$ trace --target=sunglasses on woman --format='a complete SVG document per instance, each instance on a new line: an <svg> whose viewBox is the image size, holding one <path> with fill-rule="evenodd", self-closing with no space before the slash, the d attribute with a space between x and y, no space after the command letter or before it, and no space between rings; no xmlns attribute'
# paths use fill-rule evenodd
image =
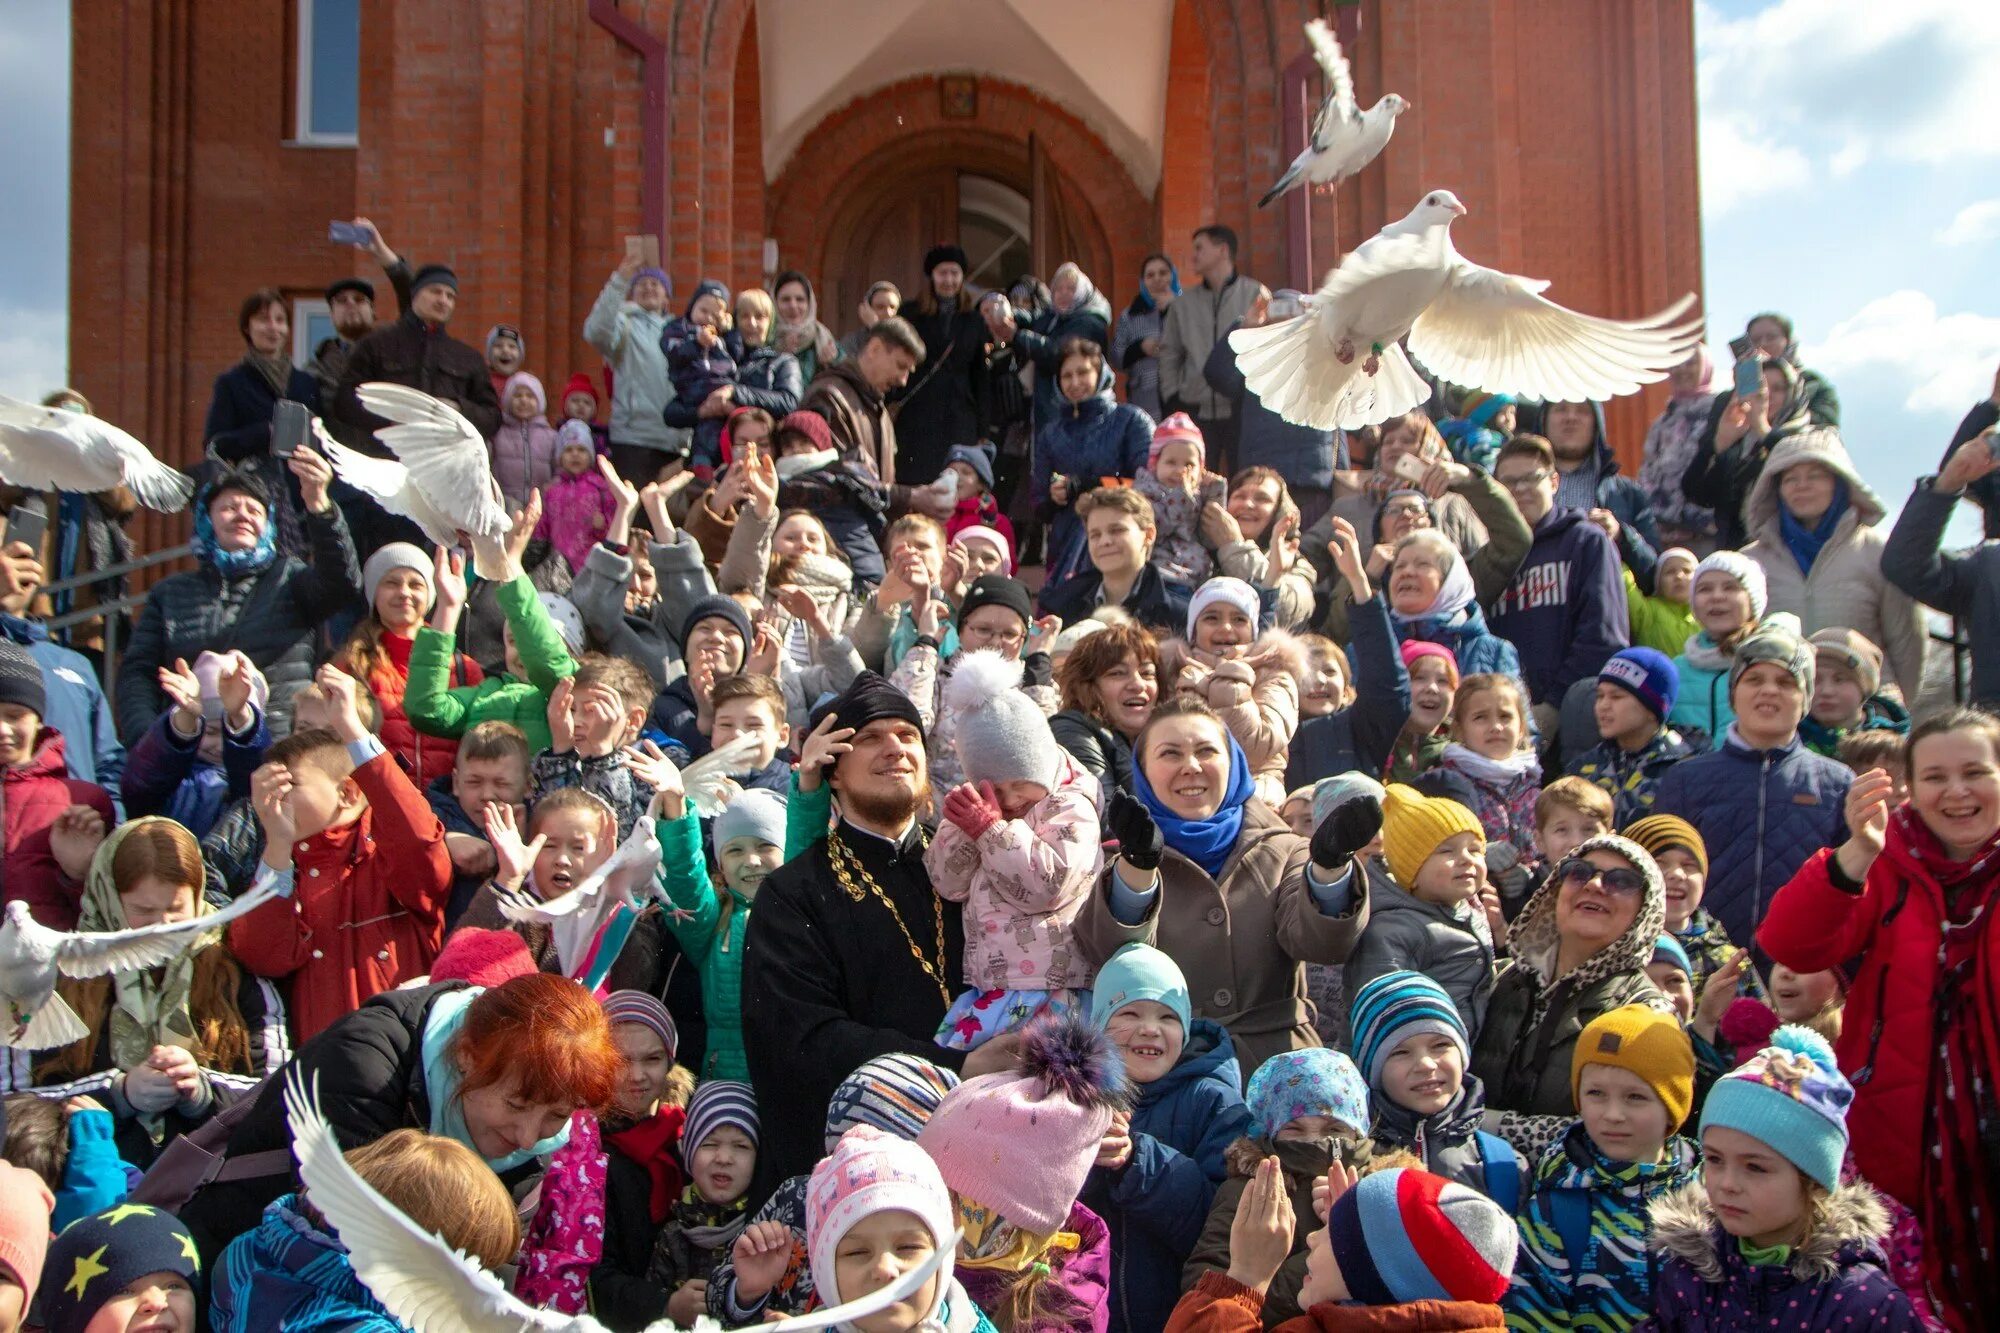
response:
<svg viewBox="0 0 2000 1333"><path fill-rule="evenodd" d="M1600 883L1607 892L1619 894L1643 894L1646 886L1646 879L1637 869L1623 868L1602 868L1582 858L1568 858L1557 867L1556 875L1560 882L1571 887L1580 888L1593 882Z"/></svg>

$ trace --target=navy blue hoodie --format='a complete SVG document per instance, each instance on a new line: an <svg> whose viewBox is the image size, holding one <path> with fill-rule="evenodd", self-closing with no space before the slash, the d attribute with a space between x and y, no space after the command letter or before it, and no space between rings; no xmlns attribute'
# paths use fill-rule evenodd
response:
<svg viewBox="0 0 2000 1333"><path fill-rule="evenodd" d="M1560 706L1564 693L1574 681L1597 674L1611 654L1629 645L1628 621L1619 556L1609 537L1580 510L1552 509L1534 528L1534 542L1490 619L1490 631L1513 642L1521 660L1521 674L1534 702Z"/></svg>

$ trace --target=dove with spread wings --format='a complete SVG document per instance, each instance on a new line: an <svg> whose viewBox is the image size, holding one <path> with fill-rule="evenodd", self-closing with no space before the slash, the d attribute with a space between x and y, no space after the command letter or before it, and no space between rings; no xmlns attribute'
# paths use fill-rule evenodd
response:
<svg viewBox="0 0 2000 1333"><path fill-rule="evenodd" d="M1228 336L1247 386L1269 408L1293 423L1317 429L1355 429L1408 412L1431 398L1432 390L1409 357L1449 383L1553 401L1605 400L1659 380L1688 358L1700 337L1701 321L1683 318L1695 302L1692 293L1650 317L1625 322L1582 314L1545 299L1548 282L1503 273L1465 260L1453 247L1449 227L1468 210L1450 190L1430 190L1411 212L1344 257L1316 293L1303 298L1304 312L1290 319L1236 330Z"/></svg>
<svg viewBox="0 0 2000 1333"><path fill-rule="evenodd" d="M1305 25L1306 37L1326 82L1326 92L1313 123L1308 143L1284 174L1258 202L1261 208L1304 182L1320 192L1331 192L1340 182L1358 173L1383 151L1394 131L1397 117L1412 106L1398 94L1386 93L1364 113L1356 103L1349 64L1328 23L1316 17Z"/></svg>
<svg viewBox="0 0 2000 1333"><path fill-rule="evenodd" d="M0 396L0 481L30 489L92 493L126 486L143 505L161 512L177 512L185 506L196 489L191 479L161 462L135 437L96 416L60 408L39 406Z"/></svg>
<svg viewBox="0 0 2000 1333"><path fill-rule="evenodd" d="M464 1254L452 1251L434 1234L418 1226L357 1174L346 1160L332 1128L320 1110L319 1088L287 1075L283 1094L307 1200L337 1233L356 1275L394 1317L416 1333L609 1333L593 1317L532 1308L513 1295L501 1281ZM890 1283L855 1300L784 1320L754 1325L760 1333L799 1333L853 1323L913 1297L952 1259L963 1233L941 1238L932 1255ZM670 1319L649 1324L643 1333L679 1333ZM705 1317L696 1322L696 1333L720 1333L719 1325Z"/></svg>

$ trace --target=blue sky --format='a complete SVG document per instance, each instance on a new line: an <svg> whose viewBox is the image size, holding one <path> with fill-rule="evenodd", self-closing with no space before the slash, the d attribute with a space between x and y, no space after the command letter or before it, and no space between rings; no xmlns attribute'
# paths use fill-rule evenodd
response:
<svg viewBox="0 0 2000 1333"><path fill-rule="evenodd" d="M2000 2L1973 0L1701 0L1697 3L1706 297L1711 343L1719 347L1757 310L1779 308L1797 321L1807 363L1831 376L1841 393L1846 442L1893 512L1916 476L1934 467L1951 429L1969 405L1990 390L2000 348ZM0 178L14 183L0 215L0 393L36 397L63 379L67 257L69 6L66 0L7 0L0 17Z"/></svg>

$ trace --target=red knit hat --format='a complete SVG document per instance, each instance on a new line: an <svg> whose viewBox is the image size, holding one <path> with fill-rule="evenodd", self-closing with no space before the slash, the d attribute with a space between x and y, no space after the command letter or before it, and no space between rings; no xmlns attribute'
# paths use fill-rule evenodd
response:
<svg viewBox="0 0 2000 1333"><path fill-rule="evenodd" d="M576 372L571 375L564 387L560 400L565 402L571 394L580 393L588 394L601 405L602 399L589 375L584 372Z"/></svg>
<svg viewBox="0 0 2000 1333"><path fill-rule="evenodd" d="M430 973L432 982L459 980L490 989L519 976L531 975L538 970L524 940L512 931L485 929L467 926L454 931L435 960Z"/></svg>
<svg viewBox="0 0 2000 1333"><path fill-rule="evenodd" d="M1156 468L1164 447L1177 442L1191 443L1195 448L1197 466L1205 466L1205 441L1201 431L1192 418L1184 412L1175 412L1156 425L1149 450L1148 468Z"/></svg>

